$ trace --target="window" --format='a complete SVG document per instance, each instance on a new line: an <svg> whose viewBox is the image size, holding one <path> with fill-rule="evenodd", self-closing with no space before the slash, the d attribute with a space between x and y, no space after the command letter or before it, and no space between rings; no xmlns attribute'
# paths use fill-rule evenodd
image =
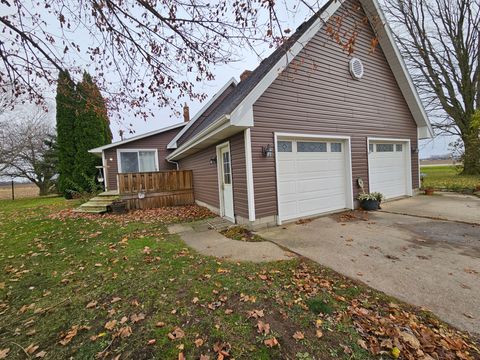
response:
<svg viewBox="0 0 480 360"><path fill-rule="evenodd" d="M223 158L223 168L224 184L231 184L231 172L230 159L229 152L224 152L222 156Z"/></svg>
<svg viewBox="0 0 480 360"><path fill-rule="evenodd" d="M326 152L327 150L327 144L324 142L297 142L297 151L300 152Z"/></svg>
<svg viewBox="0 0 480 360"><path fill-rule="evenodd" d="M374 152L374 144L370 143L369 144L369 152L372 153Z"/></svg>
<svg viewBox="0 0 480 360"><path fill-rule="evenodd" d="M120 160L120 166L119 173L140 172L144 172L157 171L158 169L156 165L156 150L122 150L119 152Z"/></svg>
<svg viewBox="0 0 480 360"><path fill-rule="evenodd" d="M402 145L404 144L396 144L396 150L397 152L401 152L403 151L403 147Z"/></svg>
<svg viewBox="0 0 480 360"><path fill-rule="evenodd" d="M292 142L290 141L278 141L277 144L277 151L280 152L292 152Z"/></svg>
<svg viewBox="0 0 480 360"><path fill-rule="evenodd" d="M342 152L342 144L340 143L331 143L330 146L331 152Z"/></svg>
<svg viewBox="0 0 480 360"><path fill-rule="evenodd" d="M394 150L394 144L376 144L376 151L379 152L393 152Z"/></svg>

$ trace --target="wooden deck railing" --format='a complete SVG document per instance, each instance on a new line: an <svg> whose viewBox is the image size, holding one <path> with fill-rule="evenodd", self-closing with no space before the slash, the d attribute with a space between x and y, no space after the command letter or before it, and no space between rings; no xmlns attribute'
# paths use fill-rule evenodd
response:
<svg viewBox="0 0 480 360"><path fill-rule="evenodd" d="M129 209L148 208L152 208L165 206L182 205L194 203L193 186L193 175L191 170L181 170L179 171L165 171L137 173L128 173L118 174L118 188L120 197L126 200Z"/></svg>

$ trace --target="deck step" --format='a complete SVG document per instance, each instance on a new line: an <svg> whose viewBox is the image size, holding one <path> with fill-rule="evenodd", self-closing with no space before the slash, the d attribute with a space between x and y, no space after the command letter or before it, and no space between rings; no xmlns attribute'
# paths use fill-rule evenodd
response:
<svg viewBox="0 0 480 360"><path fill-rule="evenodd" d="M115 201L119 199L119 195L112 192L105 192L99 194L91 199L85 203L80 205L75 211L85 213L96 213L94 214L104 213L108 211L108 207Z"/></svg>

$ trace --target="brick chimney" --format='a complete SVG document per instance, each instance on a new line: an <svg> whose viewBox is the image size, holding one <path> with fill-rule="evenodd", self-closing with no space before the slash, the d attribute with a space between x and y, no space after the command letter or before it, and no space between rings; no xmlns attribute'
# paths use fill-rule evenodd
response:
<svg viewBox="0 0 480 360"><path fill-rule="evenodd" d="M190 121L189 107L188 107L187 103L185 103L183 108L183 112L184 122L186 122Z"/></svg>
<svg viewBox="0 0 480 360"><path fill-rule="evenodd" d="M243 81L249 77L252 73L252 71L250 70L244 70L240 76L240 80Z"/></svg>

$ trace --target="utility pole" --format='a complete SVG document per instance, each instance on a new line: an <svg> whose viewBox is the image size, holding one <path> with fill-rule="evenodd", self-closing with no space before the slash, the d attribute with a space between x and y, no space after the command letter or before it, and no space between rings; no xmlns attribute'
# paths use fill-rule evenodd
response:
<svg viewBox="0 0 480 360"><path fill-rule="evenodd" d="M11 183L11 192L12 200L15 200L14 182L14 178L12 176Z"/></svg>

